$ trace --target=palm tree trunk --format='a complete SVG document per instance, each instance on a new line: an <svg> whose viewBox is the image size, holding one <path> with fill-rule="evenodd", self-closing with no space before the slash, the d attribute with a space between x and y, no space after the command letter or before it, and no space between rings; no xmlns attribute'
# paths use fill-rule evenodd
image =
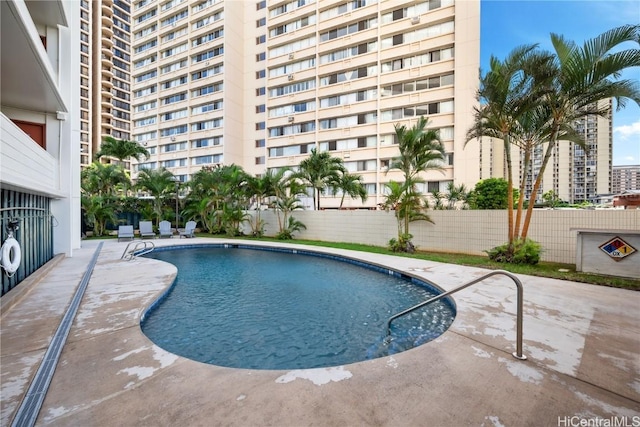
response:
<svg viewBox="0 0 640 427"><path fill-rule="evenodd" d="M513 245L514 235L514 226L513 203L513 188L512 165L511 157L510 148L509 136L507 135L504 141L505 155L507 167L508 188L507 197L508 223L508 244L511 249Z"/></svg>
<svg viewBox="0 0 640 427"><path fill-rule="evenodd" d="M537 175L536 180L533 187L522 230L521 237L524 241L526 239L532 215L533 207L535 203L535 199L540 186L545 169L556 143L558 132L557 126L555 126L551 134L548 146L543 159L540 170Z"/></svg>
<svg viewBox="0 0 640 427"><path fill-rule="evenodd" d="M531 155L530 149L526 149L524 159L524 170L521 177L519 188L519 199L517 209L514 232L514 239L518 239L520 236L520 225L522 218L522 214L524 199L524 195L525 185L529 175L529 170L528 166L530 159Z"/></svg>

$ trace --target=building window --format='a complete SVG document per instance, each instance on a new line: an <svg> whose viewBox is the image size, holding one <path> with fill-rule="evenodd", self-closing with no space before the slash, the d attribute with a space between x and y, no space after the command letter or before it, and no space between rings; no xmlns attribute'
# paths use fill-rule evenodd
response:
<svg viewBox="0 0 640 427"><path fill-rule="evenodd" d="M223 161L223 157L221 153L217 155L213 155L197 157L192 158L192 165L213 164L221 163Z"/></svg>
<svg viewBox="0 0 640 427"><path fill-rule="evenodd" d="M205 147L221 145L222 141L222 137L220 136L216 136L218 137L207 138L192 140L191 143L191 148L201 148Z"/></svg>
<svg viewBox="0 0 640 427"><path fill-rule="evenodd" d="M265 87L261 87L256 89L256 96L260 96L265 95L266 91Z"/></svg>
<svg viewBox="0 0 640 427"><path fill-rule="evenodd" d="M265 25L266 25L266 18L262 18L256 21L256 27L261 27Z"/></svg>
<svg viewBox="0 0 640 427"><path fill-rule="evenodd" d="M265 147L265 139L259 139L255 141L255 147L258 148Z"/></svg>
<svg viewBox="0 0 640 427"><path fill-rule="evenodd" d="M261 130L265 129L265 122L259 122L255 124L255 130Z"/></svg>
<svg viewBox="0 0 640 427"><path fill-rule="evenodd" d="M262 1L257 2L256 6L256 10L260 10L265 8L266 6L266 0L262 0Z"/></svg>
<svg viewBox="0 0 640 427"><path fill-rule="evenodd" d="M256 79L265 78L266 76L266 70L263 69L256 72Z"/></svg>
<svg viewBox="0 0 640 427"><path fill-rule="evenodd" d="M266 110L265 104L261 104L256 106L256 113L264 113Z"/></svg>
<svg viewBox="0 0 640 427"><path fill-rule="evenodd" d="M256 44L261 44L266 42L266 35L262 35L256 38Z"/></svg>
<svg viewBox="0 0 640 427"><path fill-rule="evenodd" d="M266 58L266 53L264 52L262 52L256 55L256 62L264 61Z"/></svg>
<svg viewBox="0 0 640 427"><path fill-rule="evenodd" d="M256 165L260 165L265 164L265 156L255 157L255 163Z"/></svg>

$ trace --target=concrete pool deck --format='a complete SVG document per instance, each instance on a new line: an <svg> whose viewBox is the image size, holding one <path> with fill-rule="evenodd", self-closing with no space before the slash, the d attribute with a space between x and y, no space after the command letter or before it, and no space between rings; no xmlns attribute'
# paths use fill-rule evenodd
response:
<svg viewBox="0 0 640 427"><path fill-rule="evenodd" d="M521 362L510 355L515 349L516 287L508 277L495 276L453 295L458 313L450 329L436 340L401 354L338 367L291 371L270 371L231 369L204 364L173 355L154 345L141 331L138 323L144 310L170 285L177 271L173 265L150 259L119 260L127 243L108 239L104 244L56 368L36 425L111 426L147 425L152 426L329 426L459 426L574 426L600 419L624 422L621 426L640 425L640 292L520 275L524 288L524 353L529 359ZM3 304L0 338L1 396L0 426L10 425L99 242L86 240L72 258L57 259L51 267L35 273L39 281L29 285L10 309ZM310 250L351 256L428 279L447 290L485 274L488 270L382 255L315 247ZM155 240L156 245L219 243L233 240L200 238Z"/></svg>

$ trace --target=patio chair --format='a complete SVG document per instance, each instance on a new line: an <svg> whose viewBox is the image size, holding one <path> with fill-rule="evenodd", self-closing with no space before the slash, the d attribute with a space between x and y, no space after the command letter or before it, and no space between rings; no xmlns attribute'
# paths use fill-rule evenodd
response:
<svg viewBox="0 0 640 427"><path fill-rule="evenodd" d="M171 223L168 221L164 220L159 223L159 232L160 238L171 238L173 234L173 232L171 228Z"/></svg>
<svg viewBox="0 0 640 427"><path fill-rule="evenodd" d="M139 227L140 235L142 239L149 238L155 238L156 234L153 230L153 226L152 221L140 221L139 223Z"/></svg>
<svg viewBox="0 0 640 427"><path fill-rule="evenodd" d="M196 222L194 221L188 221L185 226L185 229L183 229L179 230L179 237L192 238L196 236L194 234L196 226Z"/></svg>
<svg viewBox="0 0 640 427"><path fill-rule="evenodd" d="M120 225L118 229L118 241L119 243L121 239L124 239L133 240L134 236L134 232L133 225Z"/></svg>

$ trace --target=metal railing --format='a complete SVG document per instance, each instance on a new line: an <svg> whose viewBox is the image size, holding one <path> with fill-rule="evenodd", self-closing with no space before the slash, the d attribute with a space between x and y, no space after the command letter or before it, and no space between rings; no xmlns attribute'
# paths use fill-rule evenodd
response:
<svg viewBox="0 0 640 427"><path fill-rule="evenodd" d="M152 252L155 248L154 242L148 241L141 241L135 242L131 241L126 247L121 257L121 259L131 260L137 256L143 255ZM129 250L129 247L135 243L134 249Z"/></svg>
<svg viewBox="0 0 640 427"><path fill-rule="evenodd" d="M523 307L523 288L522 284L518 278L509 272L501 270L496 270L471 281L458 287L444 293L438 295L426 301L405 310L390 317L387 322L387 334L385 339L385 343L389 343L391 339L391 325L392 321L409 313L417 309L425 306L466 288L495 275L504 275L512 279L516 285L517 291L517 308L516 331L516 352L512 353L514 357L520 360L526 360L526 356L522 352Z"/></svg>

